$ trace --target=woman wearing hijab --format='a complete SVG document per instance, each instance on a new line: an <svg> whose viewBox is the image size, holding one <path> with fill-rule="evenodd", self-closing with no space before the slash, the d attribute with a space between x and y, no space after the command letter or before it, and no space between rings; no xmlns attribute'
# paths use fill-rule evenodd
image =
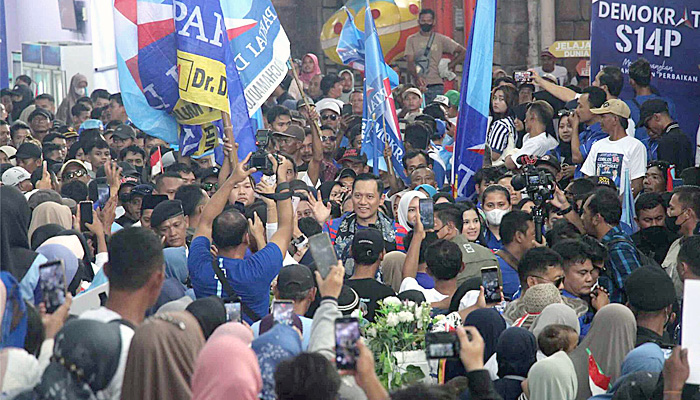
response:
<svg viewBox="0 0 700 400"><path fill-rule="evenodd" d="M216 328L226 323L227 315L223 300L217 296L209 296L211 297L197 299L186 307L186 311L192 314L198 321L203 332L205 340L209 339L209 338Z"/></svg>
<svg viewBox="0 0 700 400"><path fill-rule="evenodd" d="M116 323L106 323L85 319L77 319L68 323L56 336L53 355L50 363L44 372L39 383L30 391L21 394L14 399L21 400L91 400L96 398L94 394L107 387L117 370L121 349L120 326Z"/></svg>
<svg viewBox="0 0 700 400"><path fill-rule="evenodd" d="M338 75L342 80L341 82L343 87L342 89L342 93L339 99L345 103L350 103L350 96L354 89L355 79L352 70L348 69L344 69L339 72Z"/></svg>
<svg viewBox="0 0 700 400"><path fill-rule="evenodd" d="M580 334L580 325L575 311L570 307L562 303L557 303L546 306L535 320L530 329L530 330L536 338L546 326L557 324L566 325L576 330L577 334Z"/></svg>
<svg viewBox="0 0 700 400"><path fill-rule="evenodd" d="M274 374L278 364L282 361L293 357L302 352L302 347L301 336L298 331L288 325L276 324L272 329L260 336L252 342L252 348L256 354L263 382L263 387L260 398L264 400L272 400L276 399Z"/></svg>
<svg viewBox="0 0 700 400"><path fill-rule="evenodd" d="M0 186L0 268L12 274L19 283L23 298L34 305L34 292L39 280L39 265L46 262L46 258L30 249L28 235L31 214L27 201L20 191L14 187Z"/></svg>
<svg viewBox="0 0 700 400"><path fill-rule="evenodd" d="M576 400L588 400L592 395L605 393L611 384L617 380L620 376L621 365L624 358L634 347L636 338L636 321L632 312L625 306L618 304L609 304L598 311L595 315L588 333L583 341L569 355L574 365L578 381L578 392Z"/></svg>
<svg viewBox="0 0 700 400"><path fill-rule="evenodd" d="M529 392L528 400L574 400L576 397L578 382L577 381L577 375L571 360L564 351L559 351L551 356L534 364L529 371L527 380Z"/></svg>
<svg viewBox="0 0 700 400"><path fill-rule="evenodd" d="M231 334L217 334L208 341L197 358L194 374L192 378L192 400L256 400L263 386L260 370L255 352L242 340Z"/></svg>
<svg viewBox="0 0 700 400"><path fill-rule="evenodd" d="M50 224L57 224L63 227L63 229L71 229L73 224L72 215L70 208L64 205L49 201L42 203L36 207L32 213L31 222L29 226L28 236L31 238L34 232L38 227Z"/></svg>
<svg viewBox="0 0 700 400"><path fill-rule="evenodd" d="M484 354L485 368L488 369L493 379L497 379L497 371L496 360L490 360L495 353L498 340L502 332L506 330L506 323L498 311L493 308L476 309L468 314L463 323L464 326L475 326L484 340ZM466 376L466 371L461 361L452 361L448 360L446 365L445 378L446 382L457 376Z"/></svg>
<svg viewBox="0 0 700 400"><path fill-rule="evenodd" d="M504 400L517 400L522 392L522 388L521 383L527 378L529 370L536 361L537 347L535 336L530 332L523 328L514 327L505 330L500 336L496 348L496 357L498 365L498 375L499 379L494 382L496 391L501 395Z"/></svg>
<svg viewBox="0 0 700 400"><path fill-rule="evenodd" d="M71 109L76 104L78 99L87 95L87 79L84 75L77 73L71 79L69 90L67 96L60 104L56 114L56 119L63 121L70 125L71 119Z"/></svg>
<svg viewBox="0 0 700 400"><path fill-rule="evenodd" d="M312 78L317 75L321 74L318 58L315 54L311 53L307 53L302 59L301 74L299 74L299 78L303 83L305 92L307 90Z"/></svg>
<svg viewBox="0 0 700 400"><path fill-rule="evenodd" d="M621 370L621 376L611 387L606 394L593 396L590 400L608 400L614 398L647 398L649 397L632 397L623 395L620 391L627 391L631 388L623 389L629 386L629 382L642 382L646 383L652 381L651 391L655 388L658 377L664 368L665 358L662 349L655 343L646 343L629 352L622 363Z"/></svg>
<svg viewBox="0 0 700 400"><path fill-rule="evenodd" d="M44 244L37 249L37 252L47 258L48 261L62 260L64 265L67 288L71 294L75 295L80 283L80 280L75 280L76 274L78 270L79 266L78 260L71 250L64 246L59 244Z"/></svg>
<svg viewBox="0 0 700 400"><path fill-rule="evenodd" d="M412 190L405 193L400 199L398 207L398 223L409 231L413 230L413 223L415 222L418 215L419 199L426 199L427 197L424 193L416 190Z"/></svg>
<svg viewBox="0 0 700 400"><path fill-rule="evenodd" d="M24 85L17 85L13 90L18 92L21 99L17 101L13 101L13 106L10 118L11 122L19 120L21 115L25 108L32 104L34 97L32 91L28 86ZM19 146L19 142L15 145Z"/></svg>
<svg viewBox="0 0 700 400"><path fill-rule="evenodd" d="M40 246L48 239L57 235L66 229L62 226L57 224L46 224L36 228L30 238L31 248L36 251L36 249Z"/></svg>
<svg viewBox="0 0 700 400"><path fill-rule="evenodd" d="M239 322L229 322L217 327L209 338L210 341L215 337L222 335L228 335L233 336L244 342L249 347L254 339L254 336L251 328Z"/></svg>
<svg viewBox="0 0 700 400"><path fill-rule="evenodd" d="M172 400L190 400L192 395L190 385L196 359L205 342L200 326L195 317L187 312L176 312L155 315L147 320L140 326L136 330L130 346L124 376L124 381L129 383L122 386L121 400L154 400L165 398Z"/></svg>

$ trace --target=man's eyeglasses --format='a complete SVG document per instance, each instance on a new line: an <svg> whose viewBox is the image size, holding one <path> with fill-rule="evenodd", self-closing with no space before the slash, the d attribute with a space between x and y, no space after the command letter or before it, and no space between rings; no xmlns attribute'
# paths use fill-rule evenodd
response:
<svg viewBox="0 0 700 400"><path fill-rule="evenodd" d="M336 137L334 136L322 136L320 137L322 142L326 142L330 141L332 142L336 141Z"/></svg>
<svg viewBox="0 0 700 400"><path fill-rule="evenodd" d="M325 120L324 121L329 119L332 121L336 121L338 117L337 115L333 114L326 114L321 116L321 120Z"/></svg>
<svg viewBox="0 0 700 400"><path fill-rule="evenodd" d="M559 277L555 280L553 281L547 278L535 275L531 275L533 276L544 281L548 283L552 283L553 284L558 288L560 287L564 280L564 276Z"/></svg>
<svg viewBox="0 0 700 400"><path fill-rule="evenodd" d="M201 186L205 191L218 190L219 186L218 183L202 183Z"/></svg>
<svg viewBox="0 0 700 400"><path fill-rule="evenodd" d="M83 176L87 175L86 171L82 169L80 169L73 171L64 173L63 176L63 180L66 181L82 177Z"/></svg>

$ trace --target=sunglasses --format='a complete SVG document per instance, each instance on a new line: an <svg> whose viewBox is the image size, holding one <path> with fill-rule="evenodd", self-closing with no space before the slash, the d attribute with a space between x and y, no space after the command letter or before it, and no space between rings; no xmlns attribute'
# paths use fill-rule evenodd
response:
<svg viewBox="0 0 700 400"><path fill-rule="evenodd" d="M555 285L558 289L560 287L564 280L564 278L563 276L556 279L557 280L552 281L547 278L541 276L533 275L531 275L539 279L541 279L547 282L547 283L551 283Z"/></svg>
<svg viewBox="0 0 700 400"><path fill-rule="evenodd" d="M326 114L321 116L321 120L325 120L324 121L329 119L332 121L336 121L338 117L337 115L333 114Z"/></svg>
<svg viewBox="0 0 700 400"><path fill-rule="evenodd" d="M334 136L321 136L321 141L324 142L332 141L332 142L336 141L336 137Z"/></svg>
<svg viewBox="0 0 700 400"><path fill-rule="evenodd" d="M86 171L82 169L80 169L73 171L64 173L63 176L63 180L70 180L81 177L87 175Z"/></svg>
<svg viewBox="0 0 700 400"><path fill-rule="evenodd" d="M205 191L211 191L212 189L217 190L218 190L219 186L218 183L202 183L201 186Z"/></svg>

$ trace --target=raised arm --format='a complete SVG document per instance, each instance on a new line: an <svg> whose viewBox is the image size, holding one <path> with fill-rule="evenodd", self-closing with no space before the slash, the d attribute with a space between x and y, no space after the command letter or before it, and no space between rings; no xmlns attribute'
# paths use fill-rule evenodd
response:
<svg viewBox="0 0 700 400"><path fill-rule="evenodd" d="M415 278L417 274L421 245L426 235L420 217L420 211L417 209L417 214L413 237L410 244L402 269L402 280L408 277Z"/></svg>
<svg viewBox="0 0 700 400"><path fill-rule="evenodd" d="M280 249L283 255L287 253L287 250L291 240L294 222L294 214L290 195L283 200L277 200L277 207L278 229L276 233L271 237L269 242L275 243ZM281 161L278 166L276 159L272 164L276 166L278 191L283 183L287 183L286 171L292 167L291 161L285 158L280 156ZM280 194L290 193L290 189L288 187L282 190Z"/></svg>
<svg viewBox="0 0 700 400"><path fill-rule="evenodd" d="M551 82L544 79L533 69L527 70L532 74L533 78L535 84L539 86L544 90L550 93L562 101L567 102L576 99L576 92L568 88L556 84Z"/></svg>
<svg viewBox="0 0 700 400"><path fill-rule="evenodd" d="M578 130L579 128L579 119L578 115L574 112L568 117L572 127L571 147L572 155L572 161L576 164L582 164L585 160L583 154L580 149L581 144Z"/></svg>
<svg viewBox="0 0 700 400"><path fill-rule="evenodd" d="M323 148L320 136L320 128L318 124L319 117L315 109L311 109L308 114L311 129L312 145L312 158L308 166L307 174L311 183L315 186L318 184L320 175L321 163L323 159Z"/></svg>

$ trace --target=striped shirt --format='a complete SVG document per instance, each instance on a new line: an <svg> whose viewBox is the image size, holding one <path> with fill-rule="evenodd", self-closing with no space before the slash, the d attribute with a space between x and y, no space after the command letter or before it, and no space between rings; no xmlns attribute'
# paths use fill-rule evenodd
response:
<svg viewBox="0 0 700 400"><path fill-rule="evenodd" d="M512 117L507 117L492 121L487 134L487 143L492 150L502 154L505 151L508 145L509 137L515 137L516 129Z"/></svg>

